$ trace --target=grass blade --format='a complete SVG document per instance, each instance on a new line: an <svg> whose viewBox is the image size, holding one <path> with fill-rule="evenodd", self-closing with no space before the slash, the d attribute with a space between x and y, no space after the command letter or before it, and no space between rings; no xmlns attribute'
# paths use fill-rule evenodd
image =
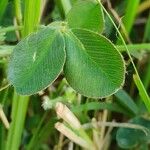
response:
<svg viewBox="0 0 150 150"><path fill-rule="evenodd" d="M40 9L41 5L41 0L25 0L25 5L24 18L24 22L23 37L24 37L33 32L37 26L40 20L41 8Z"/></svg>
<svg viewBox="0 0 150 150"><path fill-rule="evenodd" d="M141 81L141 79L140 81L137 75L133 75L133 78L136 85L139 91L139 94L144 102L148 110L150 111L150 98L147 93Z"/></svg>
<svg viewBox="0 0 150 150"><path fill-rule="evenodd" d="M130 33L131 30L135 19L138 8L140 1L141 0L133 0L135 1L128 0L126 11L125 15L123 19L123 23L125 27L127 32Z"/></svg>
<svg viewBox="0 0 150 150"><path fill-rule="evenodd" d="M12 120L10 128L8 135L8 139L6 145L6 150L17 150L19 147L21 139L21 137L24 125L26 112L29 100L29 97L25 97L19 96L17 100L16 97L13 101L14 104L13 107L16 110L12 109Z"/></svg>

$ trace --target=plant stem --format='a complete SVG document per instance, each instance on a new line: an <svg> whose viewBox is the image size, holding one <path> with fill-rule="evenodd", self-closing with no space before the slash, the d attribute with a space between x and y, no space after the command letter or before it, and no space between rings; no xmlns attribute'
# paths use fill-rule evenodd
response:
<svg viewBox="0 0 150 150"><path fill-rule="evenodd" d="M18 25L22 25L22 15L21 8L21 4L20 0L14 0L15 7L15 11L17 23Z"/></svg>
<svg viewBox="0 0 150 150"><path fill-rule="evenodd" d="M14 0L15 10L15 14L17 22L17 25L20 25L18 26L22 25L22 15L21 8L21 4L20 0Z"/></svg>
<svg viewBox="0 0 150 150"><path fill-rule="evenodd" d="M16 27L17 26L21 26L22 24L22 18L21 5L21 1L19 0L14 0L15 11L16 23L14 23ZM16 31L16 34L19 40L20 40L21 34L22 34L21 31Z"/></svg>
<svg viewBox="0 0 150 150"><path fill-rule="evenodd" d="M149 52L150 52L150 43L144 43L140 44L128 44L127 47L128 48L130 52L140 50L145 50ZM122 52L126 51L126 47L123 45L116 45L117 49L121 52Z"/></svg>
<svg viewBox="0 0 150 150"><path fill-rule="evenodd" d="M141 125L130 123L125 123L111 122L99 122L101 121L97 122L97 124L100 128L102 126L115 127L119 127L124 128L135 129L143 131L145 134L146 135L148 135L150 131L145 127ZM93 124L91 123L87 123L81 126L86 130L87 129L93 128Z"/></svg>

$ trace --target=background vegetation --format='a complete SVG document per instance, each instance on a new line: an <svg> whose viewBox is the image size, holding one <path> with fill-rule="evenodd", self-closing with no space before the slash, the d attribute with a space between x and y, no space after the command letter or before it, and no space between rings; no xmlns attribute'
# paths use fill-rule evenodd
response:
<svg viewBox="0 0 150 150"><path fill-rule="evenodd" d="M67 14L77 0L0 0L0 88L0 146L0 150L16 150L20 149L31 150L45 150L54 149L59 150L63 149L76 150L80 149L119 150L123 149L142 150L149 150L150 136L150 101L149 97L150 89L150 29L150 0L103 0L102 3L108 12L104 12L105 28L102 34L113 42L124 57L126 64L126 79L123 88L113 95L103 99L94 99L85 97L74 91L68 84L65 79L62 73L53 84L45 90L32 96L21 96L16 93L12 85L10 85L7 76L9 57L17 43L26 36L35 31L35 26L41 29L43 25L47 25L54 21L65 20ZM123 36L125 43L122 43L122 38L120 34Z"/></svg>

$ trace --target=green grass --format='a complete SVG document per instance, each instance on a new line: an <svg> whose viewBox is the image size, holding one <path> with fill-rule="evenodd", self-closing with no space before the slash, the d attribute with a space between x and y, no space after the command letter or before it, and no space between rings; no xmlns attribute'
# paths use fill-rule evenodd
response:
<svg viewBox="0 0 150 150"><path fill-rule="evenodd" d="M127 5L125 13L125 16L123 18L123 23L125 27L128 34L129 34L133 26L136 16L138 9L138 5L139 7L140 0L135 0L133 1L127 0Z"/></svg>

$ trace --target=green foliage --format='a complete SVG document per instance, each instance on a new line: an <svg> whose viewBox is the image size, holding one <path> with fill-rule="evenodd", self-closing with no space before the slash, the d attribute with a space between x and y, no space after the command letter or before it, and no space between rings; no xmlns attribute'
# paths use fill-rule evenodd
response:
<svg viewBox="0 0 150 150"><path fill-rule="evenodd" d="M15 87L17 92L24 95L27 95L36 93L44 89L56 79L62 70L65 60L64 41L62 36L60 32L50 28L51 27L47 27L42 30L41 30L37 33L31 35L20 42L15 48L10 62L8 74L9 74L8 78Z"/></svg>
<svg viewBox="0 0 150 150"><path fill-rule="evenodd" d="M97 1L95 0L85 0L87 1L82 0L80 1L79 1L74 5L69 13L68 12L67 19L68 23L71 28L84 28L97 32L102 32L103 30L104 25L103 14L101 7Z"/></svg>
<svg viewBox="0 0 150 150"><path fill-rule="evenodd" d="M81 3L77 3L70 11L68 15L68 19L69 28L65 22L54 22L49 26L42 30L36 33L31 35L23 40L16 46L12 55L9 67L8 76L9 79L16 89L19 94L27 95L34 94L44 89L54 81L58 76L62 70L64 63L65 63L64 71L65 76L68 82L75 90L84 95L88 97L100 98L109 96L114 93L122 86L124 82L124 78L125 70L124 62L120 54L117 50L112 43L102 36L90 31L81 29L73 29L70 31L69 27L84 28L90 29L95 31L99 31L99 29L102 29L103 21L102 11L99 3L91 1L82 1L84 6L84 10L81 9ZM75 13L77 16L80 20L81 24L74 26L72 21L69 18L76 20ZM85 20L79 17L80 14L82 10L86 16ZM89 20L94 17L96 19L97 15L99 17L93 25L93 20ZM66 53L67 57L65 62L65 55L64 49L66 49ZM66 39L64 44L63 37ZM105 88L102 87L105 83ZM80 11L76 10L78 7ZM93 16L87 14L89 13Z"/></svg>
<svg viewBox="0 0 150 150"><path fill-rule="evenodd" d="M150 19L149 12L145 11L150 5L149 0L144 1L136 0L132 3L130 0L122 1L117 1L111 0L104 3L100 0L52 0L48 1L36 0L0 0L0 101L0 150L16 150L20 149L31 150L43 150L54 149L59 150L68 148L79 149L85 149L81 147L94 150L100 149L105 150L113 149L148 150L150 141L150 118L149 114L150 106L149 92L150 88L150 57L149 53L150 49L149 37L150 29ZM139 9L146 12L142 13L137 8L139 7ZM20 96L22 95L31 95L29 96ZM13 84L13 86L8 85Z"/></svg>
<svg viewBox="0 0 150 150"><path fill-rule="evenodd" d="M142 131L136 129L120 128L119 129L117 132L116 139L118 143L119 146L126 149L131 148L135 148L138 144L142 144L150 142L150 120L149 120L142 118L132 118L134 119L130 120L130 123L137 124L137 125L141 125L145 128L149 130L148 135Z"/></svg>
<svg viewBox="0 0 150 150"><path fill-rule="evenodd" d="M45 88L55 80L58 76L62 70L64 64L65 63L64 74L68 82L75 90L84 95L90 97L105 97L110 95L115 92L120 88L124 81L124 63L121 56L114 46L105 38L93 32L80 29L73 29L71 33L64 25L66 24L62 22L59 29L59 23L54 23L48 27L36 33L31 35L23 40L15 47L10 63L9 68L8 77L11 82L15 87L18 93L27 95L36 93ZM65 61L65 56L64 47L66 50L67 55L66 64ZM65 44L64 46L63 35L65 38ZM105 83L105 88L102 87ZM54 24L57 27L53 27Z"/></svg>
<svg viewBox="0 0 150 150"><path fill-rule="evenodd" d="M7 136L6 147L6 149L4 150L15 150L19 149L22 138L22 134L24 130L25 120L27 113L30 97L25 96L21 96L17 95L15 91L13 91L14 99L12 100L11 119L10 129ZM23 37L29 34L33 31L33 30L34 29L29 27L34 27L38 25L39 21L39 20L36 19L39 18L40 14L41 13L37 13L40 12L41 8L39 2L40 1L35 0L29 1L31 0L26 0L25 3L23 3L25 7L26 15L24 15L24 28ZM19 25L22 25L22 17L21 0L15 0L14 2L13 0L15 7L15 13L17 27ZM18 31L18 38L22 37L22 33L21 35ZM27 19L27 16L29 16L32 18L28 18L30 21L31 22L26 21ZM34 4L34 8L33 5L28 5L29 3L32 4L30 3ZM34 15L35 18L33 18Z"/></svg>
<svg viewBox="0 0 150 150"><path fill-rule="evenodd" d="M137 106L135 102L133 100L125 91L121 89L121 90L118 91L115 95L118 99L119 103L129 110L130 111L135 115L138 114L138 110L139 111Z"/></svg>
<svg viewBox="0 0 150 150"><path fill-rule="evenodd" d="M110 41L109 41L105 38L104 37L90 31L85 30L81 29L72 29L73 35L70 31L65 37L66 41L66 54L67 52L66 62L64 70L65 76L69 84L77 91L83 95L90 97L98 98L99 97L106 97L117 91L123 83L124 81L124 64L120 54L117 51ZM105 88L102 86L105 85Z"/></svg>

